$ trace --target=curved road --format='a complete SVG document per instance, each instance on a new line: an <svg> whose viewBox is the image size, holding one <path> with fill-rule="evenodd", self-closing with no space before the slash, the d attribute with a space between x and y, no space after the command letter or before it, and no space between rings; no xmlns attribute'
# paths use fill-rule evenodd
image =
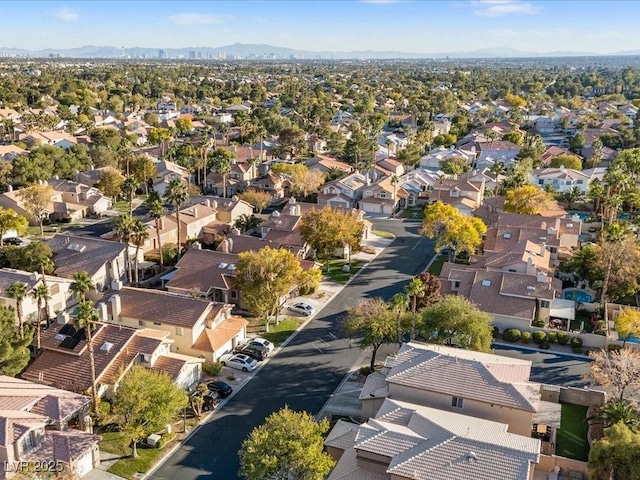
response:
<svg viewBox="0 0 640 480"><path fill-rule="evenodd" d="M434 242L419 235L420 223L400 220L374 220L374 228L393 232L397 238L348 286L341 291L294 339L266 364L244 388L240 391L157 470L151 478L179 480L203 479L232 480L238 478L239 463L237 454L243 441L255 426L261 425L267 416L287 405L295 410L305 410L313 414L317 413L361 354L359 348L350 348L347 340L342 337L337 324L347 307L352 306L361 299L371 297L389 298L396 293L400 292L409 279L422 271L434 253Z"/></svg>

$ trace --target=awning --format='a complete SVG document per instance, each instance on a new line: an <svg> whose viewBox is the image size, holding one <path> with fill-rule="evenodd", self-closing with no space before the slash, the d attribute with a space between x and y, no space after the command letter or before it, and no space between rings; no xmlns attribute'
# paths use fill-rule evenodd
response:
<svg viewBox="0 0 640 480"><path fill-rule="evenodd" d="M551 301L550 310L550 316L552 317L571 320L575 320L575 303L573 300L555 299Z"/></svg>

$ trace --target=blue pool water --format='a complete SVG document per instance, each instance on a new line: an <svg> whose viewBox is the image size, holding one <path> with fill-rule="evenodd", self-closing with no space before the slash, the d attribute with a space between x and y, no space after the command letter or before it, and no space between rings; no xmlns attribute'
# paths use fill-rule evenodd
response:
<svg viewBox="0 0 640 480"><path fill-rule="evenodd" d="M593 295L585 291L581 290L568 290L564 292L564 298L568 300L573 300L577 302L584 303L593 303Z"/></svg>
<svg viewBox="0 0 640 480"><path fill-rule="evenodd" d="M578 211L570 211L566 213L568 213L568 217L571 218L571 216L576 215L584 222L584 221L589 215L589 213L588 212Z"/></svg>
<svg viewBox="0 0 640 480"><path fill-rule="evenodd" d="M580 233L578 237L579 241L584 242L586 242L592 240L592 236L588 233Z"/></svg>
<svg viewBox="0 0 640 480"><path fill-rule="evenodd" d="M640 344L640 339L639 339L632 335L631 335L626 339L627 343L631 343ZM624 341L624 337L623 339L619 334L619 336L618 340L620 341Z"/></svg>

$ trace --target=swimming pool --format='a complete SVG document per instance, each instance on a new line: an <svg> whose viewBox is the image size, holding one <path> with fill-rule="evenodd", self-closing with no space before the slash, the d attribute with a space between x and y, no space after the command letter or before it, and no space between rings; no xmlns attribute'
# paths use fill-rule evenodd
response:
<svg viewBox="0 0 640 480"><path fill-rule="evenodd" d="M586 291L578 289L568 289L564 291L564 298L568 300L573 300L580 303L592 303L594 299L594 295Z"/></svg>
<svg viewBox="0 0 640 480"><path fill-rule="evenodd" d="M568 211L568 217L570 218L575 215L577 216L584 222L586 218L590 216L589 212L579 211Z"/></svg>
<svg viewBox="0 0 640 480"><path fill-rule="evenodd" d="M640 344L640 339L639 339L632 335L630 335L625 342L630 343ZM624 341L624 338L619 335L618 336L618 340L620 341Z"/></svg>

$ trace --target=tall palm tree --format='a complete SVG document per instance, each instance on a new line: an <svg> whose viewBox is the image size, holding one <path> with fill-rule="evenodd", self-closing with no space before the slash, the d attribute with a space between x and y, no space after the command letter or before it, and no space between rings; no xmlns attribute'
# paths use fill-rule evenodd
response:
<svg viewBox="0 0 640 480"><path fill-rule="evenodd" d="M387 155L389 159L390 157L390 148L393 143L389 138L387 138L384 143L387 148Z"/></svg>
<svg viewBox="0 0 640 480"><path fill-rule="evenodd" d="M165 214L165 209L162 203L162 201L159 195L156 191L152 191L149 196L146 202L149 212L149 216L154 220L155 226L157 243L159 251L159 259L161 270L163 267L163 256L160 232L160 220Z"/></svg>
<svg viewBox="0 0 640 480"><path fill-rule="evenodd" d="M413 278L405 288L405 292L410 296L411 300L412 324L411 339L415 339L415 333L416 329L415 327L417 304L417 299L422 297L425 295L423 282L418 278Z"/></svg>
<svg viewBox="0 0 640 480"><path fill-rule="evenodd" d="M55 267L54 263L50 257L44 253L41 254L32 259L33 265L40 271L43 284L48 292L48 288L46 280L46 272L53 272ZM45 316L48 326L50 322L50 316L49 299L52 297L46 296L43 298L45 310Z"/></svg>
<svg viewBox="0 0 640 480"><path fill-rule="evenodd" d="M402 332L401 319L403 314L408 310L410 303L410 298L408 294L401 292L394 295L390 300L390 304L391 308L396 314L397 326L398 340L398 344L401 345L402 343Z"/></svg>
<svg viewBox="0 0 640 480"><path fill-rule="evenodd" d="M114 219L113 226L116 233L120 239L120 241L126 245L126 252L125 256L128 275L128 281L132 283L132 274L131 263L129 255L129 245L131 241L132 229L134 218L128 214L122 214Z"/></svg>
<svg viewBox="0 0 640 480"><path fill-rule="evenodd" d="M501 162L495 162L491 167L489 172L495 174L495 194L498 195L499 191L499 176L505 173L505 167L503 163Z"/></svg>
<svg viewBox="0 0 640 480"><path fill-rule="evenodd" d="M77 328L81 329L84 328L86 336L90 363L91 384L91 390L93 402L93 409L95 413L99 401L97 389L95 361L93 347L93 330L96 322L99 320L99 313L90 301L82 301L78 307L75 321Z"/></svg>
<svg viewBox="0 0 640 480"><path fill-rule="evenodd" d="M28 286L24 282L16 281L10 285L7 291L9 298L15 299L16 303L16 313L18 321L19 326L19 330L21 338L24 338L24 330L23 307L23 299L27 296L28 290Z"/></svg>
<svg viewBox="0 0 640 480"><path fill-rule="evenodd" d="M36 329L36 348L37 346L36 354L40 352L41 346L41 332L42 316L43 318L42 311L43 303L47 300L51 298L48 288L45 284L41 284L31 291L31 295L35 298L37 302ZM48 317L47 320L48 323Z"/></svg>
<svg viewBox="0 0 640 480"><path fill-rule="evenodd" d="M396 214L396 207L397 203L396 199L397 193L397 187L399 183L399 179L397 175L393 174L391 178L390 182L393 187L393 193L392 197L393 203L392 218L395 218Z"/></svg>
<svg viewBox="0 0 640 480"><path fill-rule="evenodd" d="M583 191L577 186L573 186L571 189L564 193L564 197L567 202L569 211L570 209L571 211L573 203L581 201L585 196Z"/></svg>
<svg viewBox="0 0 640 480"><path fill-rule="evenodd" d="M229 126L225 123L221 123L218 129L224 138L225 146L228 146L229 140L229 135L231 130Z"/></svg>
<svg viewBox="0 0 640 480"><path fill-rule="evenodd" d="M223 198L227 198L227 175L230 173L232 164L231 159L225 156L216 156L214 166L215 164L216 172L222 176L223 190Z"/></svg>
<svg viewBox="0 0 640 480"><path fill-rule="evenodd" d="M149 237L149 231L147 225L139 219L135 219L132 228L132 240L136 247L135 256L135 283L137 287L139 284L139 251L141 246L143 246Z"/></svg>
<svg viewBox="0 0 640 480"><path fill-rule="evenodd" d="M70 286L71 292L75 294L76 298L84 303L86 300L86 294L91 291L95 291L96 288L89 274L85 271L79 271L73 274L73 281Z"/></svg>
<svg viewBox="0 0 640 480"><path fill-rule="evenodd" d="M133 176L128 176L124 181L121 188L123 193L126 198L129 208L129 215L133 215L133 199L134 201L136 191L139 185L138 180Z"/></svg>
<svg viewBox="0 0 640 480"><path fill-rule="evenodd" d="M181 205L185 203L189 198L188 188L185 182L180 178L174 178L169 183L164 196L166 201L174 205L176 218L177 230L177 240L178 252L177 256L179 260L181 255L180 238L180 211Z"/></svg>

